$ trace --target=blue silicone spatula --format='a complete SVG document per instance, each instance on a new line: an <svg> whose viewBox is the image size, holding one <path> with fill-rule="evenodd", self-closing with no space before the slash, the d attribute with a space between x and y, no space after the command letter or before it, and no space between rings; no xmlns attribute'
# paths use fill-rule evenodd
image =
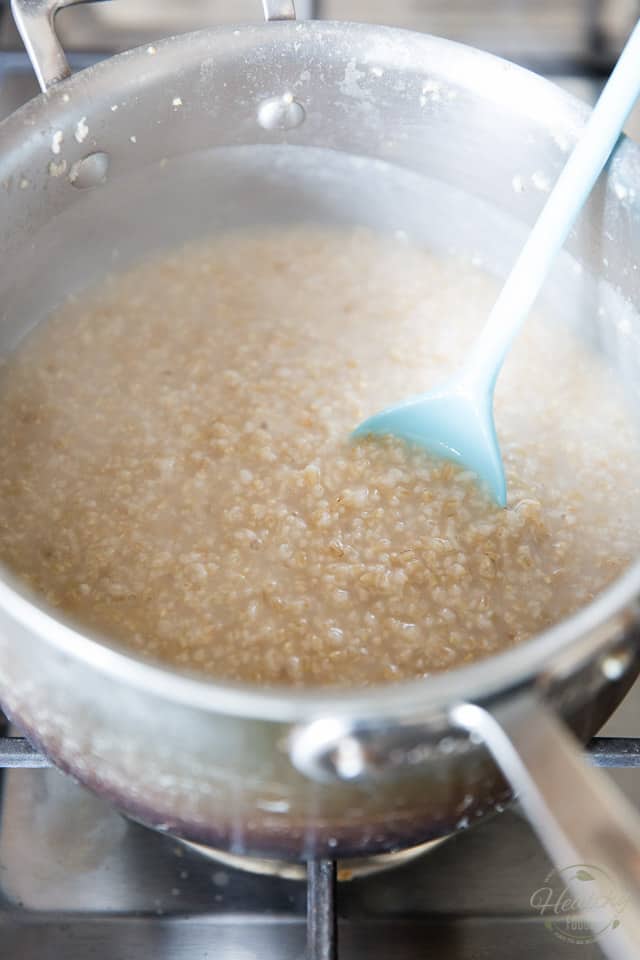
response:
<svg viewBox="0 0 640 960"><path fill-rule="evenodd" d="M619 138L624 124L640 92L640 27L637 23L604 89L576 146L570 156L502 289L483 329L458 373L438 388L374 415L359 425L352 436L391 434L423 447L435 455L449 459L474 472L500 506L507 506L506 480L494 422L493 403L495 384L509 348L533 304L555 259Z"/></svg>

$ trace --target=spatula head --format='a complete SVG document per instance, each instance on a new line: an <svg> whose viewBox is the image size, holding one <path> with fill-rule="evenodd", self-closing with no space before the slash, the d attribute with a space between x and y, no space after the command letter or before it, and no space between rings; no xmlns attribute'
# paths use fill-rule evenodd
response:
<svg viewBox="0 0 640 960"><path fill-rule="evenodd" d="M358 438L368 435L393 435L413 444L423 447L433 455L453 461L476 474L480 482L485 484L490 494L500 507L505 507L507 499L505 475L493 418L493 397L476 388L455 383L387 409L367 419L357 427L352 436Z"/></svg>

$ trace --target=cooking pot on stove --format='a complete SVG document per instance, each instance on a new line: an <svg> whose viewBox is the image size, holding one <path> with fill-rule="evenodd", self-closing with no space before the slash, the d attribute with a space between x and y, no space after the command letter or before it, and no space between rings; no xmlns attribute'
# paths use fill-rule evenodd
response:
<svg viewBox="0 0 640 960"><path fill-rule="evenodd" d="M9 350L65 296L136 257L208 233L247 224L310 221L400 231L437 250L478 258L498 277L506 272L589 113L586 107L548 82L507 62L445 40L384 27L295 20L292 2L265 0L266 24L201 31L121 54L72 76L54 31L54 16L69 0L13 0L13 11L44 93L0 124L0 352ZM147 825L228 851L297 860L368 855L407 847L465 828L500 808L514 792L561 868L576 861L597 864L623 884L631 899L607 949L615 956L637 955L640 938L640 831L635 813L580 756L579 744L594 734L620 701L639 671L639 564L578 613L532 640L486 661L424 680L350 692L270 690L210 682L141 660L59 617L8 575L0 582L0 699L7 711L55 763ZM572 235L545 292L547 313L579 330L630 385L630 395L640 412L640 319L633 313L617 324L615 302L640 300L640 149L624 140Z"/></svg>

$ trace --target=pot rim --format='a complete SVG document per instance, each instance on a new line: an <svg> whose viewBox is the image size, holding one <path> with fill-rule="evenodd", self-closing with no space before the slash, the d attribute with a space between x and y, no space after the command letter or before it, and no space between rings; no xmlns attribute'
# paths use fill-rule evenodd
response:
<svg viewBox="0 0 640 960"><path fill-rule="evenodd" d="M609 643L614 626L625 626L640 591L640 559L584 608L516 647L466 666L420 679L353 689L272 687L261 689L244 683L218 682L139 657L92 633L86 633L52 611L8 574L0 578L0 610L65 656L78 661L112 679L174 703L208 712L279 722L298 722L325 716L374 716L379 719L438 712L462 701L482 702L526 684L557 666L568 653L574 663ZM476 92L517 107L527 118L557 132L577 130L588 114L587 106L542 77L491 54L448 40L397 28L326 21L304 21L250 26L211 28L154 42L155 57L149 58L147 45L126 51L87 68L33 99L0 123L0 132L13 134L15 143L24 138L25 120L30 128L51 122L51 108L64 105L60 95L75 92L86 98L92 82L99 77L102 83L133 58L145 58L148 79L173 70L184 56L212 58L218 38L238 40L238 56L244 56L257 46L289 39L300 43L300 33L312 32L329 41L357 41L352 60L361 52L372 62L395 68L410 65L413 49L420 53L420 70L435 70L457 84L467 82Z"/></svg>

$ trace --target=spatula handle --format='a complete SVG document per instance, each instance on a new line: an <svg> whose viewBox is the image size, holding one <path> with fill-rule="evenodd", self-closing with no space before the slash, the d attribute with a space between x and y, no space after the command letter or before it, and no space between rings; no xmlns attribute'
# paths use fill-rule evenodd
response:
<svg viewBox="0 0 640 960"><path fill-rule="evenodd" d="M562 171L508 277L469 358L467 369L484 384L488 383L493 388L508 349L533 305L556 258L619 138L627 118L640 93L640 22L634 29L601 95L579 140Z"/></svg>

